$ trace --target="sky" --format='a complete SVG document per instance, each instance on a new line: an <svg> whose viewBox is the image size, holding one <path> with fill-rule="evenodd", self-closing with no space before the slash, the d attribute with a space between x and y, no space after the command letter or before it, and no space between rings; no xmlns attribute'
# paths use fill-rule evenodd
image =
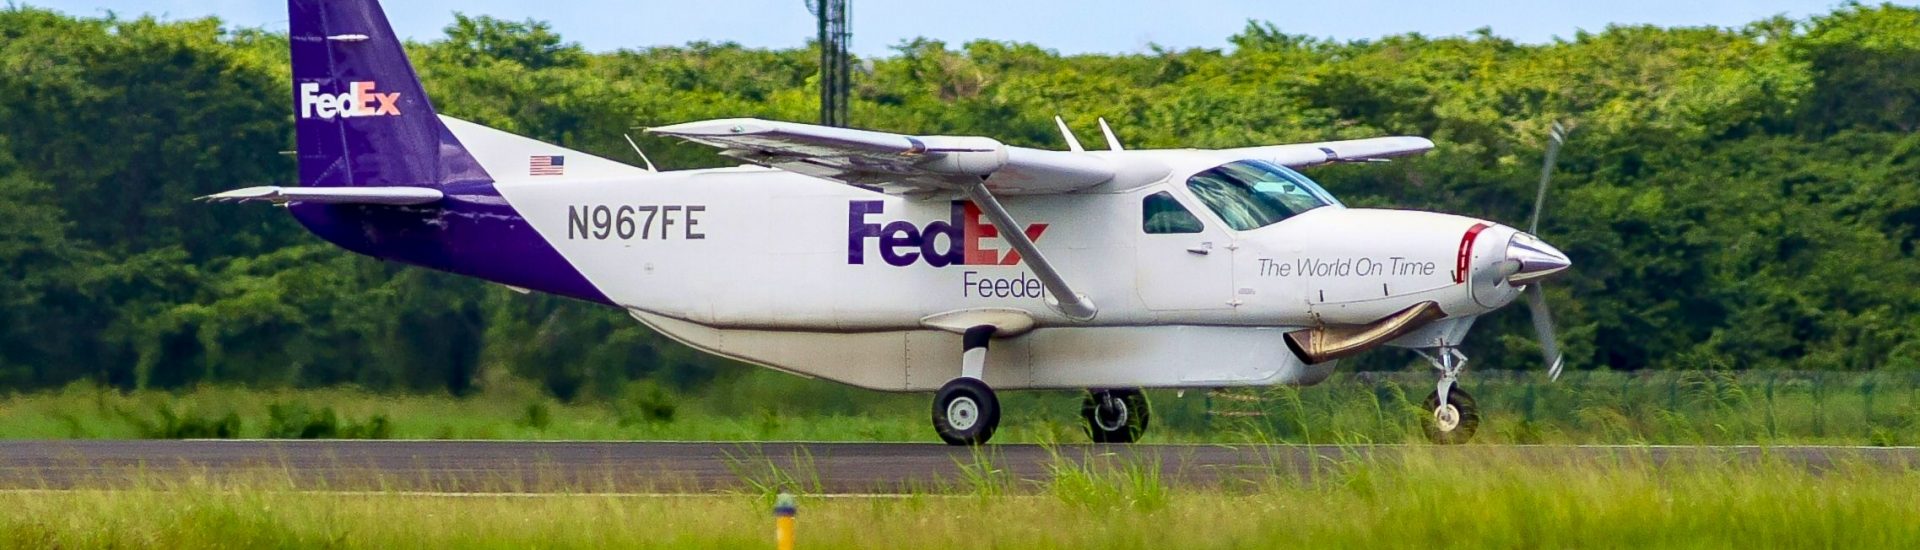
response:
<svg viewBox="0 0 1920 550"><path fill-rule="evenodd" d="M1347 40L1413 32L1434 36L1460 35L1489 26L1495 34L1531 44L1573 37L1578 30L1601 31L1611 24L1653 24L1663 26L1736 26L1775 15L1801 18L1831 11L1839 0L1349 0L1335 1L1273 0L1103 1L975 0L940 2L882 2L851 0L854 54L883 57L904 40L926 36L956 45L979 38L1028 42L1066 54L1143 52L1154 44L1174 49L1227 47L1227 38L1243 29L1248 19L1270 21L1286 33ZM682 44L693 41L736 42L750 47L781 48L803 46L817 31L804 0L552 0L541 2L494 0L390 0L383 3L399 35L424 41L440 37L456 11L511 20L544 19L563 37L594 51ZM233 25L286 30L285 3L267 0L13 0L18 3L87 16L153 14L170 20L217 16Z"/></svg>

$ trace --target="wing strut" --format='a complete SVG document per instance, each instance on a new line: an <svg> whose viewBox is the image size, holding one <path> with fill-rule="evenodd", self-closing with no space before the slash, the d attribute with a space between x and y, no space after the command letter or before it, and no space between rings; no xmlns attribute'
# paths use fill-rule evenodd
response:
<svg viewBox="0 0 1920 550"><path fill-rule="evenodd" d="M981 180L963 183L963 189L969 199L978 205L1001 236L1013 249L1019 253L1048 292L1047 304L1060 313L1074 320L1083 321L1091 320L1098 312L1097 306L1087 297L1072 290L1066 281L1026 236L1022 228L1000 204Z"/></svg>

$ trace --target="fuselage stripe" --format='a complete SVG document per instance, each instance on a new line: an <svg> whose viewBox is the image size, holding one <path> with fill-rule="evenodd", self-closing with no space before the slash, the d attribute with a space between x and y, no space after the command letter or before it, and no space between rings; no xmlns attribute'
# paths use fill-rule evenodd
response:
<svg viewBox="0 0 1920 550"><path fill-rule="evenodd" d="M1471 266L1472 253L1475 242L1479 234L1490 226L1484 223L1477 223L1468 229L1463 236L1457 252L1456 267L1454 274L1454 280L1456 284L1466 282L1468 270Z"/></svg>

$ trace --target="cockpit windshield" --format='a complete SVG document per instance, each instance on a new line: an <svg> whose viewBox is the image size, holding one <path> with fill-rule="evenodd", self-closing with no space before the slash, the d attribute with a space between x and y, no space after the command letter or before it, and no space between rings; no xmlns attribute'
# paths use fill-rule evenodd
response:
<svg viewBox="0 0 1920 550"><path fill-rule="evenodd" d="M1200 172L1189 179L1187 184L1191 192L1233 229L1244 231L1267 226L1313 209L1340 203L1321 187L1305 176L1291 169L1260 160L1245 160L1230 163Z"/></svg>

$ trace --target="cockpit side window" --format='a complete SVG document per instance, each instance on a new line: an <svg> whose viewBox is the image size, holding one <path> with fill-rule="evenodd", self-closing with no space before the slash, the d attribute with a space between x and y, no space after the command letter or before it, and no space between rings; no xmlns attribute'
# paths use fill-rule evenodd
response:
<svg viewBox="0 0 1920 550"><path fill-rule="evenodd" d="M1168 192L1162 191L1145 197L1143 204L1143 230L1149 234L1186 234L1203 232L1202 222Z"/></svg>
<svg viewBox="0 0 1920 550"><path fill-rule="evenodd" d="M1288 168L1257 160L1231 162L1199 173L1188 179L1188 188L1231 228L1242 231L1260 228L1316 208L1339 204L1331 195L1305 176Z"/></svg>

